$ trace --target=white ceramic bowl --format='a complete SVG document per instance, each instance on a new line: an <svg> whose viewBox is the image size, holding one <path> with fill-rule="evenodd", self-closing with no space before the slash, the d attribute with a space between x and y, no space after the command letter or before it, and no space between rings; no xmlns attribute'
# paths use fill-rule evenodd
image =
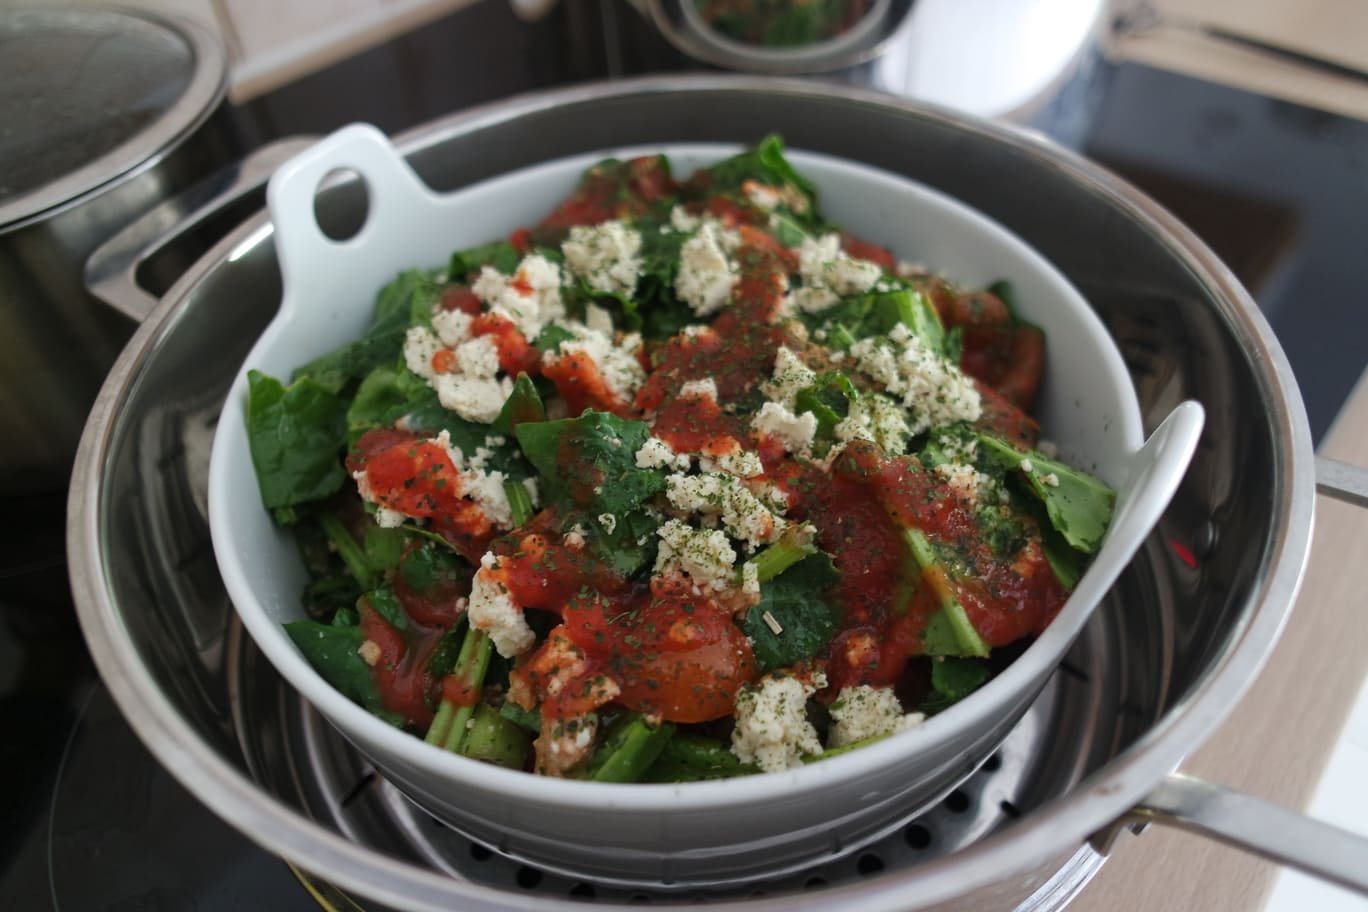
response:
<svg viewBox="0 0 1368 912"><path fill-rule="evenodd" d="M738 146L677 145L648 149L613 149L539 165L440 196L427 190L377 130L354 125L333 135L279 170L270 187L269 200L285 287L281 310L249 354L224 405L212 456L209 499L212 540L227 590L251 635L277 670L411 798L453 826L507 854L555 870L615 883L690 884L719 883L802 868L879 836L948 791L985 759L1034 697L1120 568L1098 577L1095 564L1049 629L1012 665L974 695L915 729L854 752L786 772L731 780L670 785L619 785L549 779L481 764L441 750L379 721L336 691L314 672L280 625L303 616L299 597L306 578L289 533L276 526L260 502L244 428L248 368L287 378L297 366L358 336L369 321L375 292L403 268L441 266L451 251L508 235L514 228L535 223L573 187L584 168L605 157L665 151L679 176L738 151ZM824 156L791 151L793 164L816 183L824 213L844 228L969 287L1003 279L1013 283L1021 315L1047 332L1048 360L1038 417L1064 458L1120 488L1118 516L1140 497L1129 474L1143 436L1136 397L1116 347L1085 301L1049 263L1001 227L953 200L899 176ZM326 239L314 222L314 196L323 177L339 167L358 171L368 186L369 214L361 232L345 242Z"/></svg>

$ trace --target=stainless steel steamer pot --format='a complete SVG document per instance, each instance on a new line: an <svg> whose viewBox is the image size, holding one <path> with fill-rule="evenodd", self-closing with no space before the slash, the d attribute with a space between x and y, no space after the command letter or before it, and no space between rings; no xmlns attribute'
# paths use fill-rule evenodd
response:
<svg viewBox="0 0 1368 912"><path fill-rule="evenodd" d="M241 151L217 113L226 87L227 57L216 39L191 21L131 10L45 5L0 9L0 329L0 496L65 488L80 432L104 376L134 329L133 321L108 309L86 292L81 280L83 264L95 247L157 204L237 157Z"/></svg>
<svg viewBox="0 0 1368 912"><path fill-rule="evenodd" d="M1169 772L1213 730L1259 670L1290 608L1309 545L1315 483L1309 431L1290 370L1257 309L1226 269L1188 231L1130 187L1074 156L1007 129L861 92L791 82L703 77L651 79L549 93L462 114L411 132L397 143L430 186L442 191L536 161L612 145L751 139L775 129L792 144L902 172L982 209L1042 251L1085 293L1119 342L1150 426L1185 397L1206 403L1210 422L1187 479L1144 551L1094 617L1051 684L957 801L974 825L929 830L935 816L911 823L853 876L834 862L815 879L789 879L697 897L748 908L1054 907L1068 900L1100 862L1095 848L1134 814L1182 819L1276 857L1298 855L1280 828L1249 834L1221 811L1274 812ZM367 772L349 749L275 677L236 625L207 547L203 497L205 447L229 380L277 304L281 288L264 215L234 231L175 285L125 350L102 391L82 443L70 501L69 551L79 613L99 669L132 724L167 768L219 814L271 850L348 889L408 908L519 908L537 884L561 885L561 899L585 887L525 868L503 883L480 866L491 854L435 826ZM1355 865L1363 843L1324 841L1325 829L1290 816L1306 867L1364 887ZM1173 559L1165 541L1190 543L1197 566ZM359 203L343 187L321 201L346 211Z"/></svg>

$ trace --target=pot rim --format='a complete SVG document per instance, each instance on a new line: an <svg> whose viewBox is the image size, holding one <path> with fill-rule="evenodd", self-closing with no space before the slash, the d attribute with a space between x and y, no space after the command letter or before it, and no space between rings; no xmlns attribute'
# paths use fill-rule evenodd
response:
<svg viewBox="0 0 1368 912"><path fill-rule="evenodd" d="M1250 361L1266 366L1259 376L1274 431L1274 463L1285 468L1269 492L1278 533L1262 556L1253 601L1225 647L1184 697L1138 740L1071 791L968 848L912 868L811 894L719 904L721 908L790 909L848 901L869 909L901 909L913 884L921 902L947 901L1071 851L1130 812L1226 717L1267 660L1291 608L1309 552L1314 506L1314 455L1307 417L1290 365L1258 308L1227 267L1180 221L1120 178L1032 133L870 91L767 77L669 75L586 85L525 95L460 112L399 134L393 142L405 154L542 110L607 98L678 91L782 94L841 101L930 119L990 142L1005 143L1110 202L1147 229L1209 288ZM68 555L78 615L100 673L133 728L172 775L224 819L266 848L361 894L406 907L447 908L455 896L484 903L490 908L519 908L518 895L454 878L373 852L308 819L258 789L246 774L204 744L147 672L104 587L98 521L104 464L117 416L155 342L175 318L181 301L213 270L269 237L272 227L263 211L218 243L170 289L121 354L99 394L78 450L68 508ZM582 904L541 898L548 908L582 909Z"/></svg>
<svg viewBox="0 0 1368 912"><path fill-rule="evenodd" d="M83 204L158 164L211 117L226 94L228 71L227 56L220 42L203 26L189 18L149 10L120 7L52 7L42 5L16 8L10 12L56 20L98 17L110 20L136 20L142 25L163 30L184 41L191 56L192 75L179 96L148 125L103 154L30 191L0 204L0 236L48 219Z"/></svg>

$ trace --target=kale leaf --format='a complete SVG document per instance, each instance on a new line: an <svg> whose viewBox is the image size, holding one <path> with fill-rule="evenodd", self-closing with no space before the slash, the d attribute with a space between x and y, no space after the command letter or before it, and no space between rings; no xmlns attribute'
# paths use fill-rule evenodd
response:
<svg viewBox="0 0 1368 912"><path fill-rule="evenodd" d="M758 670L762 673L813 658L830 640L839 626L841 615L839 608L825 599L823 594L841 578L828 555L820 552L803 559L763 586L759 603L749 609L741 626L752 641ZM776 634L764 618L767 612L782 632Z"/></svg>

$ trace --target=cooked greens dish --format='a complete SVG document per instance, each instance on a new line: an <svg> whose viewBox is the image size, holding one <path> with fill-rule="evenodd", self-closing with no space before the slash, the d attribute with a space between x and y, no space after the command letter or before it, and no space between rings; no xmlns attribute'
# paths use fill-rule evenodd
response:
<svg viewBox="0 0 1368 912"><path fill-rule="evenodd" d="M599 162L539 224L453 255L442 268L405 271L379 293L369 329L357 340L299 367L288 380L249 374L248 437L265 507L294 531L311 580L302 597L309 619L285 625L293 641L325 680L376 716L459 755L537 774L603 781L677 782L786 770L907 730L975 691L1052 621L1106 532L1115 495L1101 482L1056 460L1030 413L1044 365L1044 334L1015 315L1009 286L965 290L825 221L814 186L791 167L775 137L682 180L663 156Z"/></svg>

